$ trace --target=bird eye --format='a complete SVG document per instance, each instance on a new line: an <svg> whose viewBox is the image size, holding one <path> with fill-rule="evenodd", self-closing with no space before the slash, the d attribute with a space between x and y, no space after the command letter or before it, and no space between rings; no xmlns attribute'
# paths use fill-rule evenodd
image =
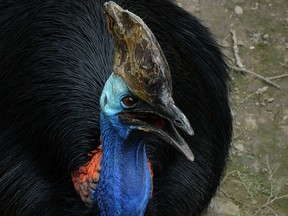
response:
<svg viewBox="0 0 288 216"><path fill-rule="evenodd" d="M122 107L126 109L133 108L137 105L138 101L137 99L130 96L126 96L121 99L121 103Z"/></svg>

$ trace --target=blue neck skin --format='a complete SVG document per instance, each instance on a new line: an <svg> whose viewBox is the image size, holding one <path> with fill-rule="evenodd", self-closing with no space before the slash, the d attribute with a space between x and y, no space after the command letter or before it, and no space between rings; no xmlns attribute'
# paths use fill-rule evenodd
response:
<svg viewBox="0 0 288 216"><path fill-rule="evenodd" d="M98 200L98 206L100 210L101 216L114 216L118 215L133 216L140 216L144 215L150 194L150 175L147 158L143 141L140 136L131 136L131 130L120 122L117 115L107 116L101 112L101 119L102 152L100 180L93 195L93 200Z"/></svg>

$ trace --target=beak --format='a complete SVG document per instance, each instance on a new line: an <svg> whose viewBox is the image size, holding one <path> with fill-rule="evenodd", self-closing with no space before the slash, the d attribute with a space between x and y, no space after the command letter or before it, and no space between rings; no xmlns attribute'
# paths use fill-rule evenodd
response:
<svg viewBox="0 0 288 216"><path fill-rule="evenodd" d="M119 114L119 120L123 123L127 125L132 129L140 130L145 132L150 133L162 139L177 149L187 157L190 161L194 161L194 156L187 143L178 132L175 126L177 126L190 135L194 133L190 124L186 117L179 108L177 108L174 104L168 107L160 105L153 107L147 104L147 106L133 110L133 112L129 111L125 111Z"/></svg>
<svg viewBox="0 0 288 216"><path fill-rule="evenodd" d="M160 110L161 116L166 117L166 119L169 119L173 124L174 125L181 129L185 132L191 136L194 135L194 132L187 118L180 109L176 106L175 107L174 103L169 106L166 106L160 105L158 109Z"/></svg>

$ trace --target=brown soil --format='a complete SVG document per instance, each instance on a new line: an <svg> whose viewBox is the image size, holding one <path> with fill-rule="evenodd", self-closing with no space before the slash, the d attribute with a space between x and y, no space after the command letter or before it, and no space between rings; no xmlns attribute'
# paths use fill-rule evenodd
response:
<svg viewBox="0 0 288 216"><path fill-rule="evenodd" d="M206 215L212 216L219 215L223 216L262 215L276 215L283 216L288 215L288 128L288 76L271 80L282 88L280 90L249 74L235 71L231 71L232 82L231 87L231 103L234 119L234 135L230 161L227 168L226 175L223 179L222 184ZM288 74L288 0L260 0L256 1L234 0L177 0L178 4L202 20L203 24L207 26L212 30L227 57L227 61L231 66L236 66L233 48L233 42L230 31L235 29L239 56L245 68L268 78L278 75Z"/></svg>

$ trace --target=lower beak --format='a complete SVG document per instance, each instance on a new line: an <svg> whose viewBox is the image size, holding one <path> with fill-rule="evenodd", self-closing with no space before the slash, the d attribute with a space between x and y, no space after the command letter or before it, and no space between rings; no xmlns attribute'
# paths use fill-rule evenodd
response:
<svg viewBox="0 0 288 216"><path fill-rule="evenodd" d="M178 132L175 126L177 126L190 135L194 133L190 124L186 116L173 104L173 106L165 107L158 107L157 112L153 109L148 109L142 110L138 109L137 111L129 112L122 112L119 116L119 120L123 123L127 125L132 129L140 130L149 133L151 133L157 136L173 146L186 156L190 161L194 161L194 156L187 143Z"/></svg>

